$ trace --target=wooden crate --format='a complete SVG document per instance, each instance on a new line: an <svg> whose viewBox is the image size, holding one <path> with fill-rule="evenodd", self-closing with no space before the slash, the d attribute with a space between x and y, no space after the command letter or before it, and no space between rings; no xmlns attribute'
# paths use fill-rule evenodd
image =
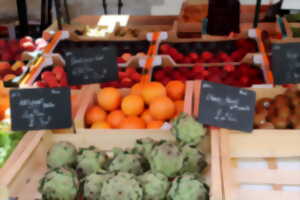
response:
<svg viewBox="0 0 300 200"><path fill-rule="evenodd" d="M37 190L39 181L47 170L46 163L46 154L49 149L55 142L64 141L68 141L79 147L86 147L93 145L104 151L110 151L114 147L127 148L132 146L136 139L150 137L156 140L164 139L167 140L174 140L175 138L168 132L161 131L157 130L151 133L141 130L135 133L121 130L112 134L87 134L67 135L63 134L59 135L47 134L48 133L42 134L43 136L39 143L33 147L31 146L34 150L29 157L26 162L24 162L21 168L17 170L14 170L15 166L11 164L11 170L15 172L13 176L7 176L4 173L4 180L1 175L1 181L5 180L4 184L7 186L10 192L10 196L14 197L18 197L18 200L27 200L40 198L40 195ZM221 193L216 192L221 192L220 179L219 174L213 174L216 172L211 168L217 165L215 165L219 158L214 156L214 150L210 148L210 144L209 137L207 137L206 143L201 150L206 153L207 157L208 157L209 167L205 174L207 181L211 187L210 195L212 200L222 200Z"/></svg>
<svg viewBox="0 0 300 200"><path fill-rule="evenodd" d="M30 156L32 152L36 146L40 141L40 139L42 135L36 132L27 132L23 137L9 157L2 168L0 168L0 186L2 185L3 186L7 185L8 181L13 179L16 175L19 169L21 169L23 165Z"/></svg>
<svg viewBox="0 0 300 200"><path fill-rule="evenodd" d="M299 145L300 137L299 130L278 130L255 129L251 134L225 129L221 129L210 127L212 139L212 150L220 150L214 155L219 155L221 158L220 166L222 179L221 180L223 195L223 200L252 200L256 199L267 200L283 200L300 199L300 150ZM270 97L274 97L285 92L286 88L250 88L256 92L256 98ZM201 89L199 81L195 81L194 103L193 112L198 114L199 110L200 89ZM287 165L292 168L281 168ZM298 162L294 164L289 164L289 162ZM299 168L294 171L293 168ZM260 166L264 166L263 170Z"/></svg>
<svg viewBox="0 0 300 200"><path fill-rule="evenodd" d="M191 23L194 21L203 21L203 19L207 17L208 13L208 7L209 7L207 3L194 1L195 2L187 2L183 3L181 9L179 17L179 20L183 22L184 23ZM255 5L241 5L240 8L240 22L243 23L252 23L254 18L255 10ZM261 7L260 14L260 18L262 18L266 13L269 7L269 5L262 5ZM187 15L192 15L191 17L195 16L195 20L191 19L186 19ZM201 12L201 14L198 13Z"/></svg>
<svg viewBox="0 0 300 200"><path fill-rule="evenodd" d="M232 131L221 129L219 132L220 136L221 152L221 165L223 185L224 195L224 200L252 200L256 199L265 200L293 200L300 199L300 169L299 165L300 161L300 147L299 149L300 134L296 132L277 130L268 131L264 130L256 130L251 134L243 134Z"/></svg>
<svg viewBox="0 0 300 200"><path fill-rule="evenodd" d="M166 43L172 45L188 43L203 43L201 42L208 43L212 43L223 42L228 41L228 42L232 41L236 41L239 39L243 38L245 39L250 37L246 36L243 36L245 37L237 38L226 37L224 38L213 38L215 37L209 38L192 38L188 39L168 38L167 40L160 42L158 48L157 46L158 50L162 44ZM244 62L245 61L249 62L253 62L252 60L250 61L248 60L254 57L252 56L256 53L260 53L260 49L261 41L259 38L254 38L257 48L257 52L253 53L247 53L244 57L240 62ZM180 63L177 63L169 56L172 61L171 62L175 64L180 65ZM161 56L160 52L156 53ZM191 49L190 52L193 52ZM191 63L187 63L185 64L189 64ZM221 47L220 47L218 48L223 48ZM167 56L165 55L164 55L163 56ZM215 48L214 50L216 50ZM181 53L183 53L182 51Z"/></svg>
<svg viewBox="0 0 300 200"><path fill-rule="evenodd" d="M63 30L70 32L70 37L75 40L80 41L129 41L146 40L146 34L149 32L153 32L164 31L168 32L173 30L174 22L177 20L178 16L140 16L118 15L109 15L95 16L91 16L83 15L85 16L80 16L72 20L71 26L67 24L63 25ZM116 24L118 22L123 26L130 28L134 28L140 31L137 37L129 37L131 36L119 37L112 35L114 34L109 34L104 37L96 37L82 36L75 34L75 30L81 29L87 26L94 27L100 24L105 28L106 27L113 31L115 30ZM48 28L48 29L44 31L43 35L46 37L52 33L50 32L58 32L58 27L56 22Z"/></svg>
<svg viewBox="0 0 300 200"><path fill-rule="evenodd" d="M90 85L84 89L82 100L83 99L85 100L81 102L80 107L74 120L75 127L76 131L76 133L112 133L119 132L119 130L115 129L107 129L109 130L101 129L102 130L89 129L85 128L85 114L88 109L92 106L96 104L96 94L100 89L99 85ZM193 83L191 82L187 82L186 84L186 88L184 102L184 112L191 114L192 105L193 87ZM128 94L129 93L129 89L120 89L122 95L124 96ZM158 130L152 129L146 129L145 132L155 132ZM130 132L140 132L141 130L136 129L138 130L130 130ZM165 130L166 132L169 130Z"/></svg>
<svg viewBox="0 0 300 200"><path fill-rule="evenodd" d="M207 2L200 1L194 0L196 1L187 1L183 3L181 9L177 23L177 32L185 32L198 33L201 35L203 21L207 18L208 14L208 6ZM240 10L240 34L234 36L238 38L248 36L248 30L253 28L253 22L255 10L255 6L251 5L241 5ZM277 28L276 23L269 23L263 22L258 24L258 28L267 31L271 36L277 37L280 32ZM227 36L214 36L204 34L198 38L209 39L223 39L230 38ZM262 5L260 12L260 17L265 16L266 12L269 7L268 5Z"/></svg>
<svg viewBox="0 0 300 200"><path fill-rule="evenodd" d="M160 65L155 66L155 65L151 68L150 73L150 78L152 81L154 80L153 75L153 73L156 67L163 66L161 67L169 66L177 68L180 67L192 67L199 64L195 63L196 64L178 64L173 60L171 56L167 55L160 55L162 56L157 56L160 61ZM201 63L201 66L206 67L223 67L228 64L233 64L231 65L237 66L243 63L249 64L251 65L255 65L253 59L254 61L254 54L248 54L243 58L241 62L223 63ZM268 78L269 74L268 72L268 68L263 64L262 64L259 66L256 65L261 71L263 75L264 80L266 84L273 84L272 79Z"/></svg>

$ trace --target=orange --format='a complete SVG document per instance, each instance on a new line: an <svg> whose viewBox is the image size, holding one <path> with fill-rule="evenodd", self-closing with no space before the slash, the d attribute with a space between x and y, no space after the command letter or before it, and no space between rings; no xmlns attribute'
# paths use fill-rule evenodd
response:
<svg viewBox="0 0 300 200"><path fill-rule="evenodd" d="M141 95L142 91L143 85L142 83L138 83L134 85L133 86L131 89L131 94L140 95Z"/></svg>
<svg viewBox="0 0 300 200"><path fill-rule="evenodd" d="M160 129L162 126L164 122L162 121L156 120L158 121L151 121L148 123L147 124L147 129Z"/></svg>
<svg viewBox="0 0 300 200"><path fill-rule="evenodd" d="M0 110L0 121L2 121L5 117L5 111L4 110Z"/></svg>
<svg viewBox="0 0 300 200"><path fill-rule="evenodd" d="M185 90L185 85L182 81L174 80L169 82L168 83L166 87L168 98L169 96L172 100L176 101L177 100L182 100L184 98Z"/></svg>
<svg viewBox="0 0 300 200"><path fill-rule="evenodd" d="M112 111L118 109L120 105L121 101L121 94L118 89L110 87L108 87L100 90L97 95L98 104L105 110L108 111Z"/></svg>
<svg viewBox="0 0 300 200"><path fill-rule="evenodd" d="M114 128L119 128L120 125L122 121L125 117L124 113L120 110L118 110L111 112L107 117L107 121L113 129Z"/></svg>
<svg viewBox="0 0 300 200"><path fill-rule="evenodd" d="M6 111L6 108L7 110L10 106L9 97L5 95L4 94L1 98L0 96L0 110Z"/></svg>
<svg viewBox="0 0 300 200"><path fill-rule="evenodd" d="M101 121L97 121L92 124L91 129L111 129L111 127L108 122L103 121L99 120Z"/></svg>
<svg viewBox="0 0 300 200"><path fill-rule="evenodd" d="M146 127L146 125L143 119L140 118L135 116L130 116L128 117L123 120L122 121L120 127L122 129L145 129Z"/></svg>
<svg viewBox="0 0 300 200"><path fill-rule="evenodd" d="M142 119L147 123L154 120L153 119L153 118L150 113L149 109L145 111L144 111L141 116Z"/></svg>
<svg viewBox="0 0 300 200"><path fill-rule="evenodd" d="M163 121L171 119L174 116L175 112L175 105L171 99L167 97L163 96L164 97L159 97L152 101L149 108L151 114L154 119Z"/></svg>
<svg viewBox="0 0 300 200"><path fill-rule="evenodd" d="M122 111L123 111L125 115L132 116L136 116L142 113L144 109L144 102L141 96L135 95L127 95L123 100L121 105Z"/></svg>
<svg viewBox="0 0 300 200"><path fill-rule="evenodd" d="M157 82L147 82L149 83L145 83L143 88L142 91L142 96L144 100L147 104L151 104L149 103L158 97L165 96L166 96L166 89L161 83Z"/></svg>
<svg viewBox="0 0 300 200"><path fill-rule="evenodd" d="M176 110L176 116L182 112L183 112L184 108L184 101L180 100L178 101L176 101L174 102Z"/></svg>
<svg viewBox="0 0 300 200"><path fill-rule="evenodd" d="M85 121L87 125L90 125L96 122L97 121L101 121L105 120L106 116L106 112L103 109L98 106L92 106L92 107L88 109L85 115Z"/></svg>

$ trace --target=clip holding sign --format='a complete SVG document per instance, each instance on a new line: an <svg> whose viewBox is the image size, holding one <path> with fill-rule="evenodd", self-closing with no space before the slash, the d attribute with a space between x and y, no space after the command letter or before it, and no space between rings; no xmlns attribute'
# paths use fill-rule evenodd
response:
<svg viewBox="0 0 300 200"><path fill-rule="evenodd" d="M257 38L257 30L255 29L250 29L249 28L248 33L249 38Z"/></svg>
<svg viewBox="0 0 300 200"><path fill-rule="evenodd" d="M162 57L160 56L153 56L152 59L153 57L152 65L154 66L158 66L162 64ZM139 66L143 68L147 67L146 66L147 59L148 59L150 58L147 57L139 59Z"/></svg>
<svg viewBox="0 0 300 200"><path fill-rule="evenodd" d="M253 63L256 64L260 65L263 64L264 60L263 62L263 58L262 54L258 53L256 54L254 54L253 59Z"/></svg>
<svg viewBox="0 0 300 200"><path fill-rule="evenodd" d="M168 33L166 32L148 32L146 35L147 40L150 42L156 41L160 41L167 40L168 38Z"/></svg>

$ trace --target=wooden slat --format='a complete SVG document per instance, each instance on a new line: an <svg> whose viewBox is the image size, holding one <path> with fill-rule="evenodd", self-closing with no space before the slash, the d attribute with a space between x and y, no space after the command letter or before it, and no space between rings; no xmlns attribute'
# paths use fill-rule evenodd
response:
<svg viewBox="0 0 300 200"><path fill-rule="evenodd" d="M92 85L85 87L81 93L80 99L82 100L80 103L78 110L74 119L75 130L80 129L86 128L85 127L85 121L84 117L86 112L88 108L94 104L96 100L95 93L97 91L100 89L99 85Z"/></svg>
<svg viewBox="0 0 300 200"><path fill-rule="evenodd" d="M233 169L233 172L235 180L236 181L242 184L273 184L292 185L296 185L300 186L300 170L290 170L278 169L274 170L270 169L246 169L236 168L238 169Z"/></svg>
<svg viewBox="0 0 300 200"><path fill-rule="evenodd" d="M283 94L286 90L286 88L282 88L280 87L278 88L253 88L249 89L256 92L256 98L257 100L263 98L267 97L272 98L280 94Z"/></svg>
<svg viewBox="0 0 300 200"><path fill-rule="evenodd" d="M221 157L220 153L220 138L219 131L217 130L211 130L210 136L211 136L211 182L212 183L210 188L211 196L214 197L210 199L213 200L223 200L223 192L221 170L221 165L220 161Z"/></svg>
<svg viewBox="0 0 300 200"><path fill-rule="evenodd" d="M194 81L194 106L193 110L194 108L193 112L194 114L192 115L197 116L199 115L200 96L201 92L201 81Z"/></svg>
<svg viewBox="0 0 300 200"><path fill-rule="evenodd" d="M256 130L251 134L230 134L229 130L222 129L221 133L229 135L229 149L230 157L243 158L275 158L282 157L280 158L289 157L299 157L300 155L299 140L300 142L300 131L296 130L273 130L269 131L263 130Z"/></svg>
<svg viewBox="0 0 300 200"><path fill-rule="evenodd" d="M13 179L17 174L27 160L30 156L34 149L36 148L44 134L41 132L29 132L24 135L22 139L19 143L14 151L9 158L5 163L5 164L0 170L0 185L7 186Z"/></svg>
<svg viewBox="0 0 300 200"><path fill-rule="evenodd" d="M192 115L192 110L193 94L194 82L192 81L187 81L186 84L185 89L186 87L185 91L185 95L184 100L185 98L184 105L184 112L188 114L188 115Z"/></svg>
<svg viewBox="0 0 300 200"><path fill-rule="evenodd" d="M224 200L233 200L235 199L237 194L236 193L238 190L239 185L235 184L234 183L232 171L232 167L230 161L229 142L229 134L223 133L221 131L219 132L220 136L221 158L221 166L222 174L223 188Z"/></svg>
<svg viewBox="0 0 300 200"><path fill-rule="evenodd" d="M300 199L300 192L296 192L278 191L248 191L240 190L238 196L236 199L229 199L232 200L296 200Z"/></svg>
<svg viewBox="0 0 300 200"><path fill-rule="evenodd" d="M169 140L175 140L175 138L168 132L158 130L152 133L144 133L143 129L139 133L125 132L123 130L119 130L119 132L108 134L78 134L74 135L70 134L63 134L59 135L49 134L44 135L43 139L34 151L28 160L23 165L17 176L13 180L9 185L8 188L10 191L12 197L18 197L18 200L29 200L33 199L40 198L40 195L37 190L39 183L39 181L47 170L46 163L46 156L47 152L52 145L56 142L61 141L68 141L72 143L78 147L87 147L93 145L100 149L100 150L109 151L114 147L127 148L132 147L136 139L149 137L158 140L162 139ZM206 177L210 180L210 171L207 171ZM223 200L221 199L215 198L212 200ZM211 152L203 152L208 155Z"/></svg>

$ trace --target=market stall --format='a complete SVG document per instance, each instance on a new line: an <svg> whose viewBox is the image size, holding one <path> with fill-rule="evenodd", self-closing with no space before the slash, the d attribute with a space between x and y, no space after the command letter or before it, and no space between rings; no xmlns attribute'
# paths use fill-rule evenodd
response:
<svg viewBox="0 0 300 200"><path fill-rule="evenodd" d="M87 200L237 200L267 199L272 200L300 200L300 150L299 146L300 110L300 44L297 38L298 15L274 16L275 22L264 21L262 16L269 15L270 6L241 5L239 20L228 18L227 23L239 22L226 27L211 27L213 8L211 4L185 2L178 16L135 16L123 15L79 16L65 23L60 15L62 10L57 9L57 20L44 30L41 38L24 37L19 40L0 40L0 199ZM229 34L224 34L229 27L233 28ZM219 30L222 34L210 34ZM223 14L229 11L219 10ZM236 8L237 3L229 8Z"/></svg>

